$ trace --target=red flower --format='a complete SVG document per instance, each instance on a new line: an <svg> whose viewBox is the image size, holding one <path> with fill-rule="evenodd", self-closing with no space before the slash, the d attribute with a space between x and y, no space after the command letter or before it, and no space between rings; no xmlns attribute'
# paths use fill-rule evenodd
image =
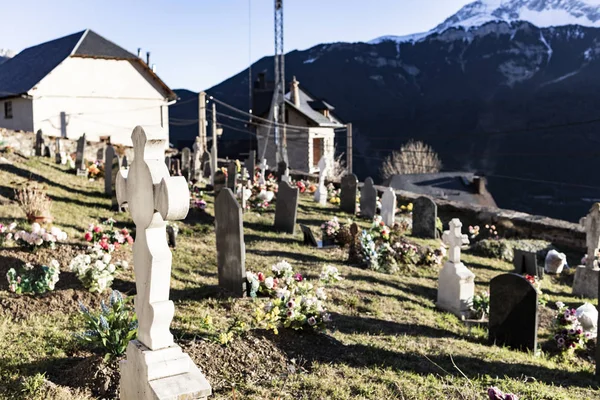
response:
<svg viewBox="0 0 600 400"><path fill-rule="evenodd" d="M91 241L93 237L93 236L91 232L86 232L84 237L85 237L86 242L87 241Z"/></svg>
<svg viewBox="0 0 600 400"><path fill-rule="evenodd" d="M265 277L263 273L261 272L260 272L256 275L258 276L258 280L261 282L263 282L265 279Z"/></svg>
<svg viewBox="0 0 600 400"><path fill-rule="evenodd" d="M99 244L100 247L105 250L108 250L109 246L108 242L104 239L100 241Z"/></svg>
<svg viewBox="0 0 600 400"><path fill-rule="evenodd" d="M101 227L99 226L95 226L93 230L96 234L97 233L101 232Z"/></svg>
<svg viewBox="0 0 600 400"><path fill-rule="evenodd" d="M531 284L535 284L535 277L531 275L527 274L526 276L525 274L525 279L528 280Z"/></svg>
<svg viewBox="0 0 600 400"><path fill-rule="evenodd" d="M385 226L385 223L382 221L380 221L380 226Z"/></svg>
<svg viewBox="0 0 600 400"><path fill-rule="evenodd" d="M128 230L126 229L128 228L123 228L121 231L121 232L124 236L128 236L129 234Z"/></svg>

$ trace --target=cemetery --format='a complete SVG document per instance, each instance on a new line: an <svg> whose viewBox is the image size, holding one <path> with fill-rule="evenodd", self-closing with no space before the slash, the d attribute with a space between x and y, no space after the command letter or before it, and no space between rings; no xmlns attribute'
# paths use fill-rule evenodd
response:
<svg viewBox="0 0 600 400"><path fill-rule="evenodd" d="M381 191L369 177L362 184L350 173L337 182L326 182L327 159L321 161L319 178L296 177L285 165L270 166L253 152L247 160L223 162L196 147L165 157L164 139L138 126L132 132L133 149L119 150L109 145L90 158L84 136L72 155L39 133L29 151L1 151L0 177L0 399L487 399L599 399L596 346L600 215L597 203L581 223L585 246L569 246L539 234L526 237L505 221L476 224L472 215L448 212L427 196L408 200L392 189Z"/></svg>

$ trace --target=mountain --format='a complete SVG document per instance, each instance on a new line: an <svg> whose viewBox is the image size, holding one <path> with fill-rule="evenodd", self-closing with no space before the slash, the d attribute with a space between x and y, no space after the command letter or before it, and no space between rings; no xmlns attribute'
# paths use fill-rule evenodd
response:
<svg viewBox="0 0 600 400"><path fill-rule="evenodd" d="M368 43L333 43L319 45L304 51L292 51L286 55L286 79L297 77L301 85L334 106L339 118L354 125L354 168L361 179L370 176L376 177L383 158L410 138L422 139L438 152L447 170L467 170L487 175L490 190L500 207L576 221L587 212L592 202L600 200L600 175L595 173L600 137L600 29L589 25L594 24L600 1L487 1L473 2L442 23L455 25L408 40L381 40ZM208 93L239 108L248 109L248 73L247 69L212 88ZM532 10L567 13L580 19L581 24L538 27L530 22L504 17L511 11L516 19L532 14ZM253 77L263 71L272 76L274 59L266 57L252 65ZM197 109L179 118L197 118ZM483 22L480 26L472 23L478 15ZM223 139L234 134L226 129ZM342 148L345 144L342 136L338 141Z"/></svg>
<svg viewBox="0 0 600 400"><path fill-rule="evenodd" d="M1 49L0 47L0 64L7 60L8 59L13 57L17 54L13 51L8 49Z"/></svg>

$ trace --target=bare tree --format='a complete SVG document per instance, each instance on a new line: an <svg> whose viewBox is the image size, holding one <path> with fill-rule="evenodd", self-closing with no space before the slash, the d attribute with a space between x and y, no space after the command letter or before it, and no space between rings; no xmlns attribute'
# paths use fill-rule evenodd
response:
<svg viewBox="0 0 600 400"><path fill-rule="evenodd" d="M338 157L334 158L333 162L328 171L327 180L332 181L339 182L342 176L345 174L346 170L345 160L343 158L345 153L341 153Z"/></svg>
<svg viewBox="0 0 600 400"><path fill-rule="evenodd" d="M420 141L415 141L411 140L402 146L399 151L392 152L383 162L381 169L382 179L386 179L393 175L400 174L433 173L439 172L442 166L441 161L436 152L429 146Z"/></svg>

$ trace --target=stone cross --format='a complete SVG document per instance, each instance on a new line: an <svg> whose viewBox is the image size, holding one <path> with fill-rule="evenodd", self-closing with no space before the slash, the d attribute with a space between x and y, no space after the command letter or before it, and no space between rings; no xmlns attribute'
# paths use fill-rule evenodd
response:
<svg viewBox="0 0 600 400"><path fill-rule="evenodd" d="M461 249L463 245L469 244L468 235L461 233L462 224L459 219L456 218L451 220L450 225L449 231L444 231L442 239L445 244L449 245L448 258L450 262L455 263L460 263Z"/></svg>
<svg viewBox="0 0 600 400"><path fill-rule="evenodd" d="M265 160L264 158L263 160L259 165L260 171L260 176L258 181L259 185L265 185L266 182L265 177L265 172L268 167L266 158Z"/></svg>
<svg viewBox="0 0 600 400"><path fill-rule="evenodd" d="M36 134L35 149L35 155L39 157L43 156L44 154L45 142L43 136L42 129L38 130Z"/></svg>
<svg viewBox="0 0 600 400"><path fill-rule="evenodd" d="M383 193L381 201L382 206L381 209L381 215L382 219L386 226L391 227L395 224L395 214L397 202L396 201L396 195L394 189L390 187Z"/></svg>
<svg viewBox="0 0 600 400"><path fill-rule="evenodd" d="M139 126L134 129L132 136L135 157L129 170L120 171L117 181L117 198L120 206L127 204L136 227L135 243L133 247L133 258L137 293L135 299L135 307L138 320L138 338L129 342L127 350L127 359L121 363L121 399L163 399L184 398L205 399L211 392L210 386L200 371L189 357L174 342L169 327L174 315L174 304L169 298L172 257L166 237L166 221L183 219L188 214L190 197L187 183L183 177L170 177L164 158L165 140L159 130L154 134L148 134Z"/></svg>
<svg viewBox="0 0 600 400"><path fill-rule="evenodd" d="M594 263L600 247L600 203L595 203L584 220L584 224L586 235L587 258L586 267L590 269L594 269Z"/></svg>
<svg viewBox="0 0 600 400"><path fill-rule="evenodd" d="M318 184L317 189L314 196L314 201L319 203L321 205L326 205L327 201L327 189L325 185L325 179L329 171L329 165L328 160L324 155L319 162L318 166L319 168L319 180Z"/></svg>

